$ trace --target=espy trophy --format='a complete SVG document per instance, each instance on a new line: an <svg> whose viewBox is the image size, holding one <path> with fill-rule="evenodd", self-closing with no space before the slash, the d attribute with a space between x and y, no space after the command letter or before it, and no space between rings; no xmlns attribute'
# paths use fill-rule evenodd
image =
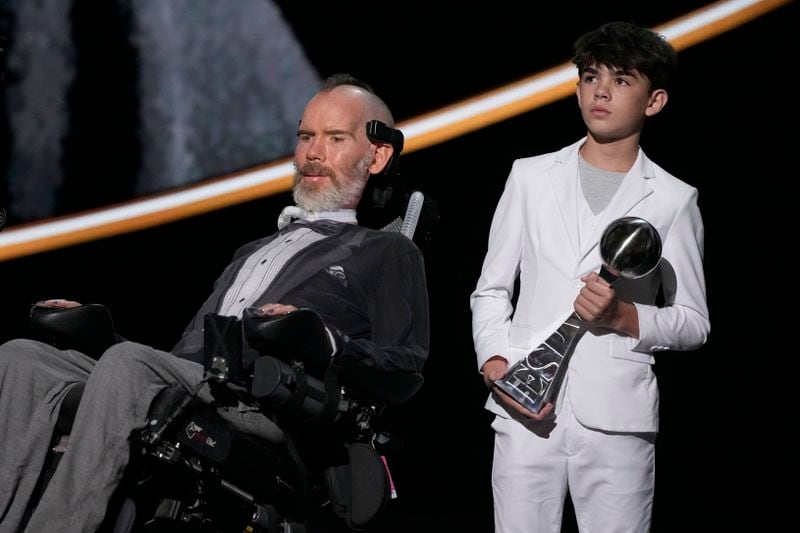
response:
<svg viewBox="0 0 800 533"><path fill-rule="evenodd" d="M495 381L495 385L529 410L535 413L555 396L566 372L569 357L577 340L583 332L579 315L575 311L541 344L510 368L504 377ZM618 278L637 279L645 276L656 268L661 258L661 239L656 229L646 220L636 217L622 217L611 222L604 231L600 241L600 251L603 264L598 275L612 285Z"/></svg>

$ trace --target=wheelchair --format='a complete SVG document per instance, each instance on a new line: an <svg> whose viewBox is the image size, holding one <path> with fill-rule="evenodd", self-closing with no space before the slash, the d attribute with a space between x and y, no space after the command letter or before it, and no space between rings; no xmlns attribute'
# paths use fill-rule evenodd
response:
<svg viewBox="0 0 800 533"><path fill-rule="evenodd" d="M388 373L364 367L330 365L330 344L323 320L314 310L302 309L280 317L263 317L247 311L241 319L210 314L205 317L205 377L192 393L176 385L165 388L152 403L145 428L131 437L131 460L124 479L110 507L102 530L114 533L177 531L277 533L303 533L309 516L327 506L352 530L364 530L374 523L390 498L392 482L384 456L394 446L391 436L377 430L382 411L410 400L423 384L422 374ZM60 348L75 347L97 357L107 348L103 343L116 342L115 334L97 335L114 327L107 309L103 305L92 304L70 309L32 308L31 323L34 336ZM272 419L284 434L275 442L237 431L218 414L217 406L242 403ZM61 407L48 465L40 481L40 495L68 444L68 435L84 385L71 389ZM204 385L211 389L215 404L201 403L195 396Z"/></svg>
<svg viewBox="0 0 800 533"><path fill-rule="evenodd" d="M311 309L301 309L280 318L265 318L246 313L241 319L210 314L205 317L205 374L202 383L191 394L176 386L166 388L152 403L145 429L131 437L131 459L125 478L110 505L101 531L113 533L196 531L211 533L304 533L309 516L328 505L350 530L363 530L376 522L394 489L384 456L398 447L395 438L378 428L384 409L400 405L412 398L423 384L422 374L388 373L366 368L330 364L330 346L322 319ZM439 219L436 203L419 191L409 191L395 173L370 180L357 212L364 226L402 233L424 250L430 242L430 226ZM109 311L103 305L93 304L67 309L31 308L32 337L63 349L75 349L96 358L118 340ZM214 405L202 403L195 397L202 386L210 387L218 406L239 401L273 420L284 433L280 442L270 442L235 430L220 417ZM41 496L68 443L68 437L84 386L74 386L62 402L51 451L35 497ZM402 136L391 140L398 155L402 150ZM379 137L380 131L368 130L368 134Z"/></svg>

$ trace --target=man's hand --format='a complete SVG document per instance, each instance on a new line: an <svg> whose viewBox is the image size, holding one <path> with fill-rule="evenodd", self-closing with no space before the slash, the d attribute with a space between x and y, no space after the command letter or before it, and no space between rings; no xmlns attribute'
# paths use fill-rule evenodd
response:
<svg viewBox="0 0 800 533"><path fill-rule="evenodd" d="M542 406L538 413L534 413L526 408L509 396L501 389L495 386L494 382L504 376L508 369L508 362L503 356L493 356L483 364L482 371L484 382L489 389L496 393L496 397L500 399L508 408L512 409L526 418L537 420L542 420L548 417L551 413L553 409L553 404L549 402Z"/></svg>
<svg viewBox="0 0 800 533"><path fill-rule="evenodd" d="M82 304L78 302L70 300L60 299L51 299L47 300L37 301L35 305L39 307L50 308L61 308L65 309L77 307L81 306Z"/></svg>
<svg viewBox="0 0 800 533"><path fill-rule="evenodd" d="M260 307L260 314L267 316L275 316L284 315L292 312L299 309L292 305L281 304L277 303L270 303L264 305Z"/></svg>

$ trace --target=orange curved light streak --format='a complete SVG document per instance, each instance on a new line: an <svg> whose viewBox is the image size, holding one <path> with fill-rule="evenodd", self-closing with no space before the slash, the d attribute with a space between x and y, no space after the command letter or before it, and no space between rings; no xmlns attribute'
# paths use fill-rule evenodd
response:
<svg viewBox="0 0 800 533"><path fill-rule="evenodd" d="M0 261L11 259L148 228L290 190L292 183L291 159L287 158L269 164L211 180L180 190L152 196L105 208L13 227L0 234ZM406 134L405 153L421 150L532 110L574 94L576 75L570 63L563 64L499 88L400 123L398 127ZM792 1L788 0L723 0L694 11L654 29L665 36L678 51L685 49L724 33Z"/></svg>

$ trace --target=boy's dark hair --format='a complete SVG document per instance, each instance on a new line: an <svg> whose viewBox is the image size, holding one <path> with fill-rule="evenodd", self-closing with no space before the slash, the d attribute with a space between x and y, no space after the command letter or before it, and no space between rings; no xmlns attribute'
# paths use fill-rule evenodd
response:
<svg viewBox="0 0 800 533"><path fill-rule="evenodd" d="M650 81L652 90L669 88L677 66L677 55L674 49L663 36L645 27L626 22L609 22L581 36L573 46L573 61L581 75L587 67L595 65L620 68L629 71L636 70Z"/></svg>
<svg viewBox="0 0 800 533"><path fill-rule="evenodd" d="M320 91L325 92L329 91L339 86L346 85L355 86L365 90L370 93L376 94L370 85L346 73L337 73L330 76L323 81L320 86Z"/></svg>

